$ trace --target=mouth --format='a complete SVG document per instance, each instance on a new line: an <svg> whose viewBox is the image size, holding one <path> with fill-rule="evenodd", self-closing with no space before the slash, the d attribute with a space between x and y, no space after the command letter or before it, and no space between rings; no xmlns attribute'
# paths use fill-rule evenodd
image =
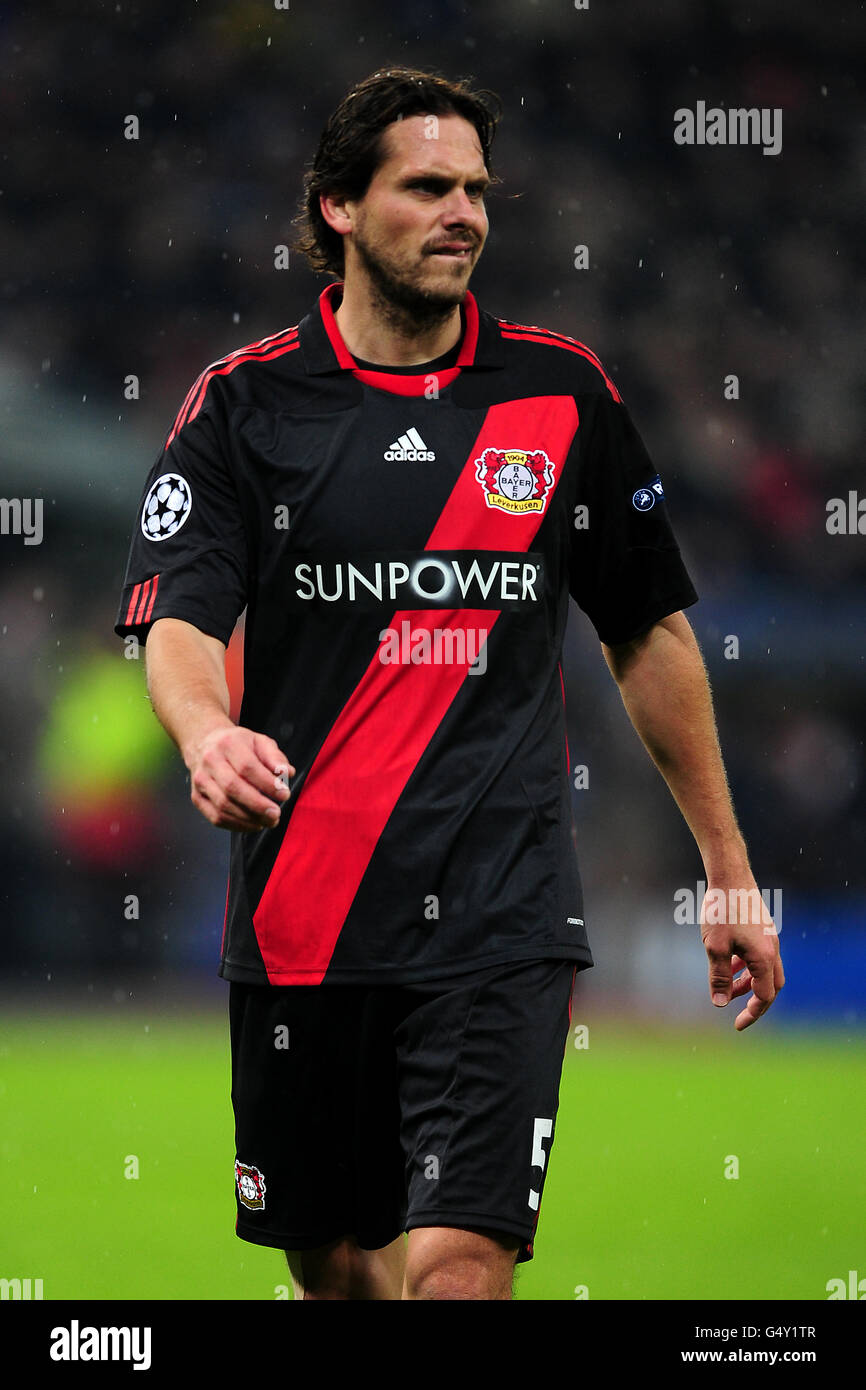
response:
<svg viewBox="0 0 866 1390"><path fill-rule="evenodd" d="M437 248L427 254L434 256L438 256L457 261L466 260L470 258L472 253L472 247L464 244L455 244Z"/></svg>

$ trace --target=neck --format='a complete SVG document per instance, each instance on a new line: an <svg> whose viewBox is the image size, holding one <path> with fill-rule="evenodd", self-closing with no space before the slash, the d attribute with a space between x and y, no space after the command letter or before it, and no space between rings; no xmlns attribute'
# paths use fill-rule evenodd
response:
<svg viewBox="0 0 866 1390"><path fill-rule="evenodd" d="M334 317L346 347L353 357L392 366L411 366L430 361L448 352L460 339L462 328L459 304L436 306L421 302L415 305L393 303L375 284L355 278L344 283L342 301Z"/></svg>

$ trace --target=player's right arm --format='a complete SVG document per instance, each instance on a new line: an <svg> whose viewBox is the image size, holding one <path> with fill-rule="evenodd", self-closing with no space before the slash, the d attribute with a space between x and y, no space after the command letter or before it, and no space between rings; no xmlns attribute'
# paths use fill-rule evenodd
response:
<svg viewBox="0 0 866 1390"><path fill-rule="evenodd" d="M230 701L225 672L225 645L184 620L163 617L152 623L145 648L148 689L157 717L177 745L189 771L192 803L213 826L238 831L256 831L274 826L279 820L281 804L289 798L288 779L296 770L271 737L234 724L229 715Z"/></svg>

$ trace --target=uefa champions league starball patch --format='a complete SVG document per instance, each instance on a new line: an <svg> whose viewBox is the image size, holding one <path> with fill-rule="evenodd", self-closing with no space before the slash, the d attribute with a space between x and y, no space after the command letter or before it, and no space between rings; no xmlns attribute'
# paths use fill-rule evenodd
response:
<svg viewBox="0 0 866 1390"><path fill-rule="evenodd" d="M182 476L175 473L167 473L156 480L149 489L142 508L141 528L145 537L154 541L162 541L175 534L183 525L189 516L192 505L191 490L189 484Z"/></svg>
<svg viewBox="0 0 866 1390"><path fill-rule="evenodd" d="M663 485L658 474L647 487L638 489L633 495L632 500L634 508L640 511L648 511L653 507L657 499L664 499Z"/></svg>
<svg viewBox="0 0 866 1390"><path fill-rule="evenodd" d="M240 1202L250 1210L262 1210L265 1206L265 1182L263 1174L257 1167L243 1164L237 1159L235 1165L235 1174L239 1198Z"/></svg>

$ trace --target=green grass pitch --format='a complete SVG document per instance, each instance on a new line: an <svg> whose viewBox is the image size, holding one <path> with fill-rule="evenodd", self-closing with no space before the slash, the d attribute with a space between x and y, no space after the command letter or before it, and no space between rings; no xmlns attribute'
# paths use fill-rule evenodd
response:
<svg viewBox="0 0 866 1390"><path fill-rule="evenodd" d="M858 1034L772 1031L770 1019L737 1036L725 1014L725 1027L625 1028L604 1016L590 1022L587 1048L567 1048L555 1142L543 1200L534 1261L518 1269L517 1299L590 1300L825 1299L828 1279L866 1273L866 1219L862 1195L866 1058ZM42 1020L7 1013L0 1048L0 1147L3 1200L0 1277L42 1279L44 1299L290 1299L290 1283L281 1253L242 1242L234 1235L233 1146L227 1020L214 1014L99 1017L53 1015Z"/></svg>

